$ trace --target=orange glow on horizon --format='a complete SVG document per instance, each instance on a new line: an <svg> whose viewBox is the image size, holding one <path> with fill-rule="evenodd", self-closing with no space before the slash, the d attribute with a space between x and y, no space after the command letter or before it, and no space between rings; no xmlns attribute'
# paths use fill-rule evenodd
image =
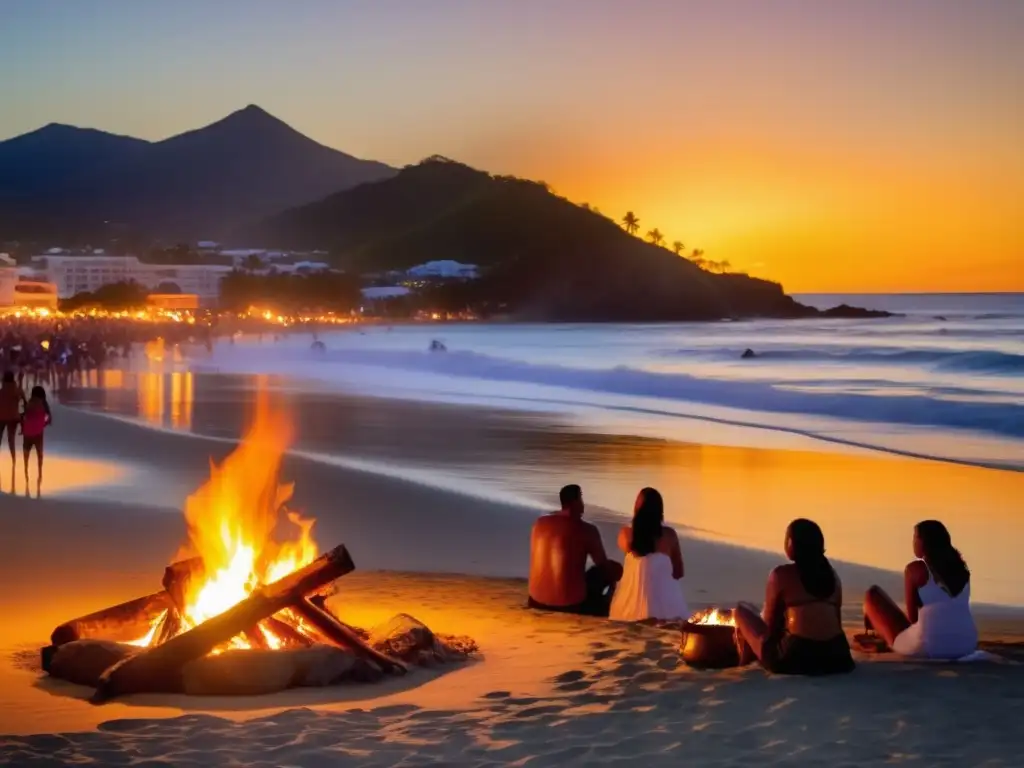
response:
<svg viewBox="0 0 1024 768"><path fill-rule="evenodd" d="M615 160L603 175L601 157L575 158L552 172L531 174L549 181L556 192L576 202L587 202L618 223L628 209L640 219L640 236L657 226L667 242L682 241L688 253L699 247L709 260L728 260L734 269L781 283L788 292L1024 292L1024 220L1015 209L1024 194L1024 171L1015 174L988 161L953 158L944 167L929 166L923 158L838 157L803 147L769 153L713 145L707 149L660 153L657 147L645 147L625 165Z"/></svg>

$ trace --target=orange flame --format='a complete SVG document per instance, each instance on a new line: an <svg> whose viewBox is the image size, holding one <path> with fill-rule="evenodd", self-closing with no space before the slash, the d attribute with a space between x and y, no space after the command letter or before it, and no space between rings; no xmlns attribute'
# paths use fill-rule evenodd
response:
<svg viewBox="0 0 1024 768"><path fill-rule="evenodd" d="M199 554L203 559L204 575L190 581L179 631L185 631L225 611L244 599L259 585L273 582L314 560L319 552L312 535L313 522L287 510L285 506L292 496L293 485L279 483L280 464L292 437L291 422L286 412L272 405L262 385L257 393L254 419L238 447L218 466L212 462L210 479L186 500L185 511L189 542L178 558ZM261 624L257 629L270 649L285 643ZM231 641L230 647L250 647L250 640L240 635ZM158 620L150 634L134 643L145 647L151 643Z"/></svg>
<svg viewBox="0 0 1024 768"><path fill-rule="evenodd" d="M688 621L693 624L706 625L714 625L735 626L735 619L731 610L713 608L695 613Z"/></svg>

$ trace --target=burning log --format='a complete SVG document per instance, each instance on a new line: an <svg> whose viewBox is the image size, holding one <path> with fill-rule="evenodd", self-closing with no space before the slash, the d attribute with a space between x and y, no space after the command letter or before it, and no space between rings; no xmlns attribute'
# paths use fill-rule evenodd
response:
<svg viewBox="0 0 1024 768"><path fill-rule="evenodd" d="M57 627L51 635L52 646L58 646L81 639L98 638L113 641L130 641L144 636L161 615L171 607L171 601L166 591L162 591L126 602L71 620Z"/></svg>
<svg viewBox="0 0 1024 768"><path fill-rule="evenodd" d="M289 624L275 617L270 617L263 622L263 625L267 627L274 635L283 641L287 646L306 647L312 646L312 640L304 635Z"/></svg>
<svg viewBox="0 0 1024 768"><path fill-rule="evenodd" d="M260 629L259 624L240 633L250 648L261 650L269 650L270 647L265 635Z"/></svg>
<svg viewBox="0 0 1024 768"><path fill-rule="evenodd" d="M104 673L92 699L93 703L101 703L121 695L147 691L177 690L181 685L181 670L186 663L206 655L216 647L285 608L299 603L305 596L353 570L354 565L346 548L341 545L274 583L257 588L249 596L226 611L169 640L164 644L149 648L112 666Z"/></svg>
<svg viewBox="0 0 1024 768"><path fill-rule="evenodd" d="M190 584L193 579L202 579L205 573L204 563L202 557L195 557L174 563L165 568L162 585L169 595L179 613L183 613Z"/></svg>
<svg viewBox="0 0 1024 768"><path fill-rule="evenodd" d="M369 646L357 633L326 610L303 596L293 607L296 612L311 624L326 637L340 647L350 649L360 655L373 661L385 671L403 674L408 671L407 667L401 662L386 655Z"/></svg>

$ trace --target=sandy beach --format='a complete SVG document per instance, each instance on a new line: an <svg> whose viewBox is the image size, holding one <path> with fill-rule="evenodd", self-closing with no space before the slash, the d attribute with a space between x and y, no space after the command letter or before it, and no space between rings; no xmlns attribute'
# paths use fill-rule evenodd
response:
<svg viewBox="0 0 1024 768"><path fill-rule="evenodd" d="M295 507L316 518L315 535L323 550L343 541L353 553L358 571L345 577L332 605L347 621L365 626L399 612L409 612L438 631L470 634L481 643L481 659L374 685L355 685L250 698L129 697L97 708L86 701L88 690L46 679L38 669L38 651L55 625L67 619L153 590L185 536L181 502L233 446L229 441L158 431L74 409L57 408L49 449L44 499L0 496L1 647L0 764L9 765L510 765L617 764L796 765L1016 765L1024 740L1016 726L1024 710L1017 640L1024 642L1024 615L1013 609L977 608L986 645L1007 661L962 665L902 663L889 657L861 657L857 672L840 680L769 677L756 667L718 672L692 670L679 661L677 632L524 610L528 532L537 510L456 493L301 457L288 457L284 478L295 482ZM780 556L695 535L682 528L687 594L695 607L761 599L765 574ZM872 582L896 590L896 573L839 562L849 632L860 626L859 594ZM595 510L610 551L617 523ZM942 465L902 460L915 471L943 472ZM475 431L471 413L456 428L464 435Z"/></svg>

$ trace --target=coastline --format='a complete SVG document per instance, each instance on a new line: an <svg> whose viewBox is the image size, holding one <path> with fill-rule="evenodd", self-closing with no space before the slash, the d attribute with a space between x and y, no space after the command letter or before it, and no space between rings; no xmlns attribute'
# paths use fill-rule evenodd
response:
<svg viewBox="0 0 1024 768"><path fill-rule="evenodd" d="M62 437L70 450L122 462L139 460L130 436L109 445L89 443L91 409L113 414L107 430L148 429L180 438L195 433L220 445L211 454L223 455L241 434L255 383L261 381L289 403L298 435L291 460L308 459L313 466L384 478L534 513L554 507L556 490L567 482L581 482L591 518L618 525L628 519L637 490L651 484L666 497L666 520L687 537L771 553L779 552L781 533L793 517L811 517L823 525L832 558L888 571L901 571L910 555L908 533L919 519L938 518L946 522L968 560L986 560L986 570L975 574L975 600L995 604L1024 605L1024 595L1016 585L1013 542L1024 535L1024 523L1014 511L1024 492L1024 473L940 461L905 458L889 452L845 449L810 439L777 443L775 447L743 447L741 433L732 445L686 442L595 431L560 413L514 411L483 405L458 406L311 388L287 378L150 372L136 381L117 379L114 383L138 385L138 389L112 386L74 391L72 401L85 408L62 409L61 420L71 427ZM167 505L175 505L204 478L205 464L180 487L178 498L164 493ZM148 472L147 486L168 488L168 473ZM301 499L305 483L299 481L296 490ZM131 496L131 485L120 491Z"/></svg>
<svg viewBox="0 0 1024 768"><path fill-rule="evenodd" d="M3 591L1 615L19 617L0 631L0 763L24 765L91 760L107 766L131 762L143 755L177 765L315 765L328 754L341 765L405 765L414 758L451 765L511 764L550 766L589 761L676 765L684 757L732 766L755 759L770 765L877 762L913 752L929 762L971 764L1019 753L1024 744L1016 729L1024 667L1008 664L932 665L858 656L859 670L843 680L771 679L755 667L711 673L689 669L679 662L677 632L524 610L528 532L536 511L292 456L285 461L284 478L295 482L295 506L318 520L313 533L323 549L344 541L359 569L341 581L338 609L345 619L365 626L396 612L408 612L439 631L469 633L483 646L481 660L413 675L399 683L293 691L270 697L211 699L140 695L97 708L81 699L85 690L39 678L37 649L59 622L150 590L184 538L180 504L117 503L89 488L39 500L0 495L0 579L17 587ZM90 461L136 462L139 472L158 471L181 498L207 477L209 456L217 460L232 448L231 441L157 430L59 406L51 445L69 461L87 450ZM694 608L760 598L766 573L781 556L700 538L681 528L688 598ZM898 574L836 562L845 586L844 620L850 633L860 626L859 595L870 582L896 589ZM986 642L1024 643L1024 611L978 607L979 622ZM617 523L597 520L610 552ZM1007 659L1021 658L1018 645L1000 647Z"/></svg>

